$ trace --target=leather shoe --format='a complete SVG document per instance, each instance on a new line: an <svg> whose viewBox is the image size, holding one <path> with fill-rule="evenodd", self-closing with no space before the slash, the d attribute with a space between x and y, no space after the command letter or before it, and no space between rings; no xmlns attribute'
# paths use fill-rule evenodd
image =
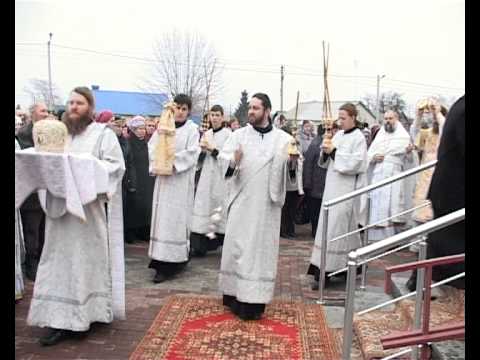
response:
<svg viewBox="0 0 480 360"><path fill-rule="evenodd" d="M406 284L406 288L411 292L415 291L416 289L416 283L417 281L416 276L411 276L408 280Z"/></svg>
<svg viewBox="0 0 480 360"><path fill-rule="evenodd" d="M36 275L37 269L35 266L31 265L29 266L27 266L26 269L25 275L30 281L35 282L36 278Z"/></svg>
<svg viewBox="0 0 480 360"><path fill-rule="evenodd" d="M49 333L43 337L39 338L39 343L43 346L50 346L55 345L69 337L69 332L68 330L56 329L50 329Z"/></svg>
<svg viewBox="0 0 480 360"><path fill-rule="evenodd" d="M332 278L328 277L329 273L326 273L325 278L324 286L325 288L331 285L331 279ZM319 282L318 280L314 280L314 282L312 286L311 285L311 289L315 291L318 290L319 290Z"/></svg>
<svg viewBox="0 0 480 360"><path fill-rule="evenodd" d="M167 280L167 276L166 276L163 274L159 272L157 272L153 280L154 283L161 283Z"/></svg>

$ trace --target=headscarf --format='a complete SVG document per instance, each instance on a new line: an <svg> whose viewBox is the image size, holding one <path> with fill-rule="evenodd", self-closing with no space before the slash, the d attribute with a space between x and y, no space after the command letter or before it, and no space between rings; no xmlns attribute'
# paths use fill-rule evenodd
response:
<svg viewBox="0 0 480 360"><path fill-rule="evenodd" d="M99 123L107 123L114 115L112 111L108 110L104 110L97 114L95 121Z"/></svg>
<svg viewBox="0 0 480 360"><path fill-rule="evenodd" d="M145 118L141 116L138 115L127 121L127 127L132 131L137 128L143 126L145 126Z"/></svg>

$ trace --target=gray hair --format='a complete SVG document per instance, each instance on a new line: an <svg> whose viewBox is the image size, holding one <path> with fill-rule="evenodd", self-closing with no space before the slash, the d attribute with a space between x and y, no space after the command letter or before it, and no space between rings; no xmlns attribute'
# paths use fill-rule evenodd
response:
<svg viewBox="0 0 480 360"><path fill-rule="evenodd" d="M38 102L33 104L29 107L28 111L29 109L29 114L32 115L33 113L40 104L46 104L43 102Z"/></svg>

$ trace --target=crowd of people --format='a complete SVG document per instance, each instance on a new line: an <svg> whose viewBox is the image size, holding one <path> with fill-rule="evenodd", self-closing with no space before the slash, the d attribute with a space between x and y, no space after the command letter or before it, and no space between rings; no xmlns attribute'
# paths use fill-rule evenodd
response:
<svg viewBox="0 0 480 360"><path fill-rule="evenodd" d="M223 108L219 105L212 106L200 127L189 119L193 104L189 96L180 93L174 97L174 148L173 167L170 175L158 174L155 165L166 136L173 133L158 125L159 119L137 116L125 119L106 109L95 113L95 100L89 88L79 87L72 90L64 113L57 118L69 130L65 152L72 154L88 154L93 165L85 166L85 172L96 164L102 169L84 183L77 181L77 187L101 188L104 182L107 189L83 204L85 219L79 219L65 205L72 195L66 191L62 198L47 192L47 202L32 189L53 187L62 181L57 174L45 175L42 185L29 178L20 181L33 183L31 192L16 213L16 300L21 298L23 289L22 264L25 276L35 282L28 318L28 325L50 328L50 332L40 339L41 345L53 345L75 333L88 331L92 322L109 322L125 316L123 242L148 241L149 268L154 270L153 282L160 283L180 275L192 257L201 257L221 247L219 283L224 305L243 320L258 320L273 297L279 249L279 236L291 240L296 239L295 224L309 222L314 243L308 273L314 276L313 289L318 289L323 228L322 203L437 158L443 151L449 158L453 147L457 162L464 162L464 147L451 145L453 141L464 141L464 120L450 117L439 103L431 99L419 105L414 123L409 130L402 125L398 111L385 111L383 124L370 127L359 122L356 106L348 102L339 108L338 118L333 124L331 141L324 141L324 125L315 128L313 121L302 121L298 134L282 113L271 115L272 105L267 94L257 93L250 98L247 125L242 126L237 119L226 120ZM332 239L374 222L379 224L363 234L370 241L377 241L461 207L457 195L453 209L446 200L437 204L428 193L434 169L371 192L368 207L366 197L348 201L330 209L327 237ZM33 132L36 123L51 117L45 104L39 103L31 106L28 116L16 115L16 150L16 156L35 147ZM331 243L327 247L326 275L345 266L347 253L361 246L362 234L358 233ZM462 240L457 229L455 246L443 236L430 253L436 256L462 252ZM425 202L429 198L433 206L420 207L413 213L398 217L393 216ZM49 164L43 153L37 153L41 160L34 163L42 175ZM462 131L459 125L450 123L463 121L463 134L441 136L445 131ZM299 152L289 152L291 144L296 144ZM437 192L445 186L437 182ZM413 273L409 286L415 281Z"/></svg>

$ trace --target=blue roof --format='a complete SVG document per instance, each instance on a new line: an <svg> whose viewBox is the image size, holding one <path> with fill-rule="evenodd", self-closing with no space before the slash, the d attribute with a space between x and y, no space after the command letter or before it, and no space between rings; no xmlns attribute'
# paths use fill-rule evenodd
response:
<svg viewBox="0 0 480 360"><path fill-rule="evenodd" d="M168 99L167 94L155 93L125 92L126 91L110 91L93 89L97 111L110 110L115 114L124 115L144 115L159 116L163 109L163 105Z"/></svg>

